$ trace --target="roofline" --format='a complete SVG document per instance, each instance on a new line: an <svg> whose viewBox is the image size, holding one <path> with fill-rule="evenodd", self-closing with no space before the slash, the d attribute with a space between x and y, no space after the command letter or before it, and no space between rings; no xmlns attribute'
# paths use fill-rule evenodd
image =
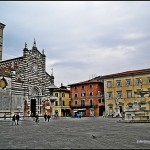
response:
<svg viewBox="0 0 150 150"><path fill-rule="evenodd" d="M0 62L0 64L3 63L4 63L18 59L16 60L21 59L23 59L23 55L22 57L19 57L11 59L5 60Z"/></svg>
<svg viewBox="0 0 150 150"><path fill-rule="evenodd" d="M4 26L5 28L6 25L0 22L0 24Z"/></svg>
<svg viewBox="0 0 150 150"><path fill-rule="evenodd" d="M97 83L103 83L103 82L96 80L98 79L93 78L93 79L88 80L76 83L70 84L67 86L80 85L84 84Z"/></svg>
<svg viewBox="0 0 150 150"><path fill-rule="evenodd" d="M54 89L54 92L60 91L69 92L71 91L67 89L63 89L59 88L58 89Z"/></svg>
<svg viewBox="0 0 150 150"><path fill-rule="evenodd" d="M146 69L142 69L138 70L128 71L117 73L108 75L100 76L101 79L117 78L118 77L132 76L144 74L150 74L150 68Z"/></svg>

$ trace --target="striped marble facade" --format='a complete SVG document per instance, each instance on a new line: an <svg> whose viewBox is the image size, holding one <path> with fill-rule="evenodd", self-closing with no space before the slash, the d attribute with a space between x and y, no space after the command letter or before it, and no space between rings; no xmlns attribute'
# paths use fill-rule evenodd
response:
<svg viewBox="0 0 150 150"><path fill-rule="evenodd" d="M55 83L54 82L54 78L53 74L49 75L46 71L46 57L43 49L41 53L36 46L36 42L34 41L32 49L30 51L27 47L27 45L25 42L25 47L23 50L23 56L3 61L0 62L0 78L4 77L5 79L6 77L9 84L5 89L0 88L0 99L1 103L0 108L0 113L11 113L9 112L15 113L19 112L21 114L26 116L30 116L32 112L31 111L31 104L30 104L32 99L36 100L36 113L40 115L42 115L46 112L43 112L43 106L44 104L42 102L47 99L48 99L49 95L49 91L48 86ZM4 107L4 101L2 104L4 97L3 95L4 91L10 95L4 100L7 101L7 108Z"/></svg>

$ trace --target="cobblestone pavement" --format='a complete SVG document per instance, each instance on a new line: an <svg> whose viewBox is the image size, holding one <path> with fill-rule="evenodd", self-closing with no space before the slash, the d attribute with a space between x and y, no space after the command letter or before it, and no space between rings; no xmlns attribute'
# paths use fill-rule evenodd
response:
<svg viewBox="0 0 150 150"><path fill-rule="evenodd" d="M57 120L51 119L50 122L45 122L43 118L40 118L39 124L37 124L30 118L26 118L20 121L18 125L12 125L10 119L3 120L2 118L0 121L0 149L150 149L150 123L119 123L116 121L120 118L113 118L91 117L85 117L83 118L58 118ZM95 138L92 137L94 134Z"/></svg>

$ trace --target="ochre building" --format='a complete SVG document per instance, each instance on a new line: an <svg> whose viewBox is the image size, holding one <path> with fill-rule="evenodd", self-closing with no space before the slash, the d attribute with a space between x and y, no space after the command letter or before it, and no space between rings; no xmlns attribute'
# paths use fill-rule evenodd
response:
<svg viewBox="0 0 150 150"><path fill-rule="evenodd" d="M144 110L150 110L150 69L148 68L149 69L145 69L129 71L113 74L107 75L102 77L104 80L104 85L105 105L105 111L106 115L111 115L115 113L116 111L116 97L118 100L120 111L120 113L127 110L132 109L138 110L142 108ZM137 94L140 90L144 91L148 91L149 94L145 94L144 96L145 102L141 101L141 96Z"/></svg>
<svg viewBox="0 0 150 150"><path fill-rule="evenodd" d="M61 86L57 89L54 90L54 94L57 98L54 103L54 110L56 115L60 117L67 117L71 116L71 112L70 103L71 102L70 97L70 88L69 90L67 86L63 86L63 84L61 84Z"/></svg>

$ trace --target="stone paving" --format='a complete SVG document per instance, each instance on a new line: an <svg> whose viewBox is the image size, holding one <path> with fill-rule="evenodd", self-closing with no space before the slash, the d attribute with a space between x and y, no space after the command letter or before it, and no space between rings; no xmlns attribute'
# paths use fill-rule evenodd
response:
<svg viewBox="0 0 150 150"><path fill-rule="evenodd" d="M40 118L39 124L35 123L32 118L26 118L20 121L18 125L12 126L11 120L7 118L6 120L0 119L0 149L150 149L150 123L118 123L119 118L113 118L91 117L84 117L82 118L65 118L51 119L50 122L44 122L44 118ZM92 135L96 136L94 139Z"/></svg>

